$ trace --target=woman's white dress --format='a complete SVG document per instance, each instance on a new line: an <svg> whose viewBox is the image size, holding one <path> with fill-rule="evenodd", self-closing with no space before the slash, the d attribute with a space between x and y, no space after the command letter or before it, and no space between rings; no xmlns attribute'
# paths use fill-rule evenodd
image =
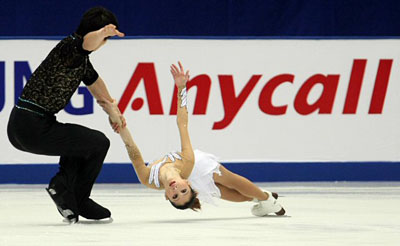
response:
<svg viewBox="0 0 400 246"><path fill-rule="evenodd" d="M199 200L216 205L215 200L214 202L213 197L220 198L221 194L219 188L215 184L213 177L214 173L221 175L219 168L220 164L215 156L211 154L207 153L201 151L196 149L194 151L195 161L193 169L188 179L191 186L198 194ZM166 155L162 161L151 167L149 179L150 185L153 181L157 187L160 187L159 178L159 170L162 165L165 164L168 158L173 161L176 159L181 159L181 157L178 153L174 152Z"/></svg>
<svg viewBox="0 0 400 246"><path fill-rule="evenodd" d="M194 167L191 174L188 179L192 188L198 193L199 200L209 203L216 205L212 197L220 198L221 194L219 188L215 184L213 177L214 172L221 176L220 168L220 164L215 156L211 154L207 153L201 151L196 149L194 152L195 158L195 162Z"/></svg>

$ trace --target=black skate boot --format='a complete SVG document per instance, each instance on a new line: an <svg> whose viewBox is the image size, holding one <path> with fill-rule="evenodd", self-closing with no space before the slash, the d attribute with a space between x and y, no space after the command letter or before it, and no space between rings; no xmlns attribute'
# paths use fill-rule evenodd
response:
<svg viewBox="0 0 400 246"><path fill-rule="evenodd" d="M86 198L79 207L79 215L87 219L96 220L108 219L111 220L111 212L106 208L96 203L96 202L89 198Z"/></svg>
<svg viewBox="0 0 400 246"><path fill-rule="evenodd" d="M67 222L72 223L78 223L78 210L74 194L68 190L61 180L61 177L56 175L50 182L49 186L46 190L54 202L60 214L65 218Z"/></svg>

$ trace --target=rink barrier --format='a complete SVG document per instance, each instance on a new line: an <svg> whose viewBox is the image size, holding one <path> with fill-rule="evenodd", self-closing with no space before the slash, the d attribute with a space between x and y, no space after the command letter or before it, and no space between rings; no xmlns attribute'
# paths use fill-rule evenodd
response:
<svg viewBox="0 0 400 246"><path fill-rule="evenodd" d="M221 163L228 169L235 173L239 174L255 182L302 182L325 181L400 181L400 162L306 162L235 162L225 163ZM58 170L58 164L5 164L0 166L0 184L46 184L50 179ZM131 164L123 163L105 163L96 183L140 183Z"/></svg>

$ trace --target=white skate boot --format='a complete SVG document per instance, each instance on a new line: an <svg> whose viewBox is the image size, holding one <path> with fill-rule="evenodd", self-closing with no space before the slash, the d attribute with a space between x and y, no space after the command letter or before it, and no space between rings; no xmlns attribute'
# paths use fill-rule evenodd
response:
<svg viewBox="0 0 400 246"><path fill-rule="evenodd" d="M274 195L270 192L269 191L265 191L269 196L267 200L259 201L258 200L257 204L253 206L251 211L253 215L261 217L273 213L280 216L285 214L285 210L283 208L277 201L277 200L274 198L278 196L275 193Z"/></svg>

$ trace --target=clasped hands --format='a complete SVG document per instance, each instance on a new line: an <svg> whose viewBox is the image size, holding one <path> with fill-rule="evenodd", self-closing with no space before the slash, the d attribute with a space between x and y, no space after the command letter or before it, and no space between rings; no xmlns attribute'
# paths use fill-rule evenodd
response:
<svg viewBox="0 0 400 246"><path fill-rule="evenodd" d="M126 127L126 122L125 118L121 113L118 107L117 103L115 99L114 98L112 102L105 100L107 101L100 101L98 100L97 102L109 116L109 122L114 132L119 133L121 129Z"/></svg>

